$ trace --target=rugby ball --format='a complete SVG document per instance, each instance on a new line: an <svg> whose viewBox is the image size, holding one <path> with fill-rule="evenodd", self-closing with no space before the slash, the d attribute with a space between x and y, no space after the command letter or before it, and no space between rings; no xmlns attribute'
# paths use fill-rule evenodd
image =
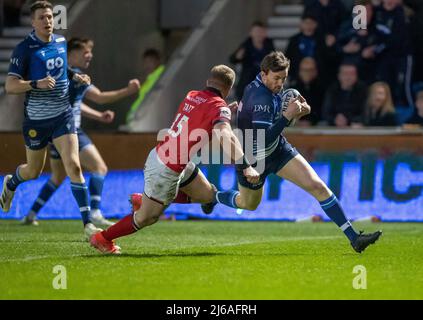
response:
<svg viewBox="0 0 423 320"><path fill-rule="evenodd" d="M295 89L290 88L285 90L281 93L281 115L288 107L288 103L289 105L290 101L300 96L301 95L299 91ZM298 120L296 117L289 122L288 126L294 126Z"/></svg>
<svg viewBox="0 0 423 320"><path fill-rule="evenodd" d="M288 103L289 105L290 101L300 96L301 95L299 91L295 89L290 88L285 90L281 93L281 98L282 102L281 107L281 111L284 112L288 107Z"/></svg>

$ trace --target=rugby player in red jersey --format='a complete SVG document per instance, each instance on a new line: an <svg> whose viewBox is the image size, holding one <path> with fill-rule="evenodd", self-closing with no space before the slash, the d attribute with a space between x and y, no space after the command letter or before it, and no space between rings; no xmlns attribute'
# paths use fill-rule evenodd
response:
<svg viewBox="0 0 423 320"><path fill-rule="evenodd" d="M224 100L228 95L235 81L235 72L229 67L222 65L217 65L211 70L206 89L199 91L190 91L180 105L175 120L162 141L151 151L146 161L144 172L144 190L141 208L137 210L106 230L93 235L90 240L91 245L103 253L120 254L120 247L114 244L115 239L132 234L141 229L156 223L166 207L172 203L180 190L190 198L192 202L209 203L214 200L215 190L191 160L201 148L207 145L211 139L214 131L218 133L219 139L225 151L225 146L230 146L230 152L231 159L240 165L247 180L253 183L257 183L260 175L249 163L244 154L237 138L232 131L230 123L231 117L231 112Z"/></svg>

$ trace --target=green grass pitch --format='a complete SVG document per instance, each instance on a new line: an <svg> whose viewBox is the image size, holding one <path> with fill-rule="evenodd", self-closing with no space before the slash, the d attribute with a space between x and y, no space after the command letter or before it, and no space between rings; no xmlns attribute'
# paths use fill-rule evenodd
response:
<svg viewBox="0 0 423 320"><path fill-rule="evenodd" d="M342 233L331 223L300 224L275 222L163 221L134 235L117 241L123 251L122 256L102 256L84 242L81 223L77 221L41 221L40 227L22 227L15 221L0 221L0 299L201 299L423 299L423 224L396 224L392 223L372 224L356 224L356 229L371 231L382 229L384 233L380 240L361 254L355 253ZM52 284L57 274L53 273L53 267L60 264L66 268L67 290L55 290ZM359 264L366 268L367 289L353 289L353 279L358 275L353 273L353 268Z"/></svg>

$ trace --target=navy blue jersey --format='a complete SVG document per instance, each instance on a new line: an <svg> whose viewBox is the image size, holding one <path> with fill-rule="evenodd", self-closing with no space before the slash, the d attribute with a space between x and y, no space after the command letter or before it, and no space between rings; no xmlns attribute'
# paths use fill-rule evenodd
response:
<svg viewBox="0 0 423 320"><path fill-rule="evenodd" d="M72 80L70 82L69 92L70 100L75 121L75 126L76 128L80 128L81 124L81 105L86 92L93 86L91 85L82 84L76 81ZM80 69L76 68L70 68L73 72L81 74L82 72Z"/></svg>
<svg viewBox="0 0 423 320"><path fill-rule="evenodd" d="M15 49L12 56L8 74L10 76L15 76L25 80L40 80L50 76L56 80L56 86L52 89L33 89L26 94L25 107L25 115L31 120L43 120L55 118L66 111L70 109L69 94L69 82L67 72L67 44L65 38L59 35L52 35L52 41L47 43L42 41L36 37L35 32L31 32Z"/></svg>
<svg viewBox="0 0 423 320"><path fill-rule="evenodd" d="M281 118L281 108L282 102L279 94L273 94L263 83L259 74L255 80L248 85L245 90L239 108L237 121L238 128L242 131L244 138L249 136L246 130L253 129L253 153L257 161L259 161L271 155L276 149L281 139L279 133L276 137L269 139L268 135L265 139L265 145L258 145L258 143L264 139L258 139L258 129L268 129L277 121ZM244 153L245 151L247 141L245 141L244 146Z"/></svg>

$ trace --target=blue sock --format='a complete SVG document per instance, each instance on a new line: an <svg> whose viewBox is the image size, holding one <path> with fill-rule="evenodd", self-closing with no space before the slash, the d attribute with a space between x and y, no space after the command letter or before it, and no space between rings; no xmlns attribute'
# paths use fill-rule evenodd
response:
<svg viewBox="0 0 423 320"><path fill-rule="evenodd" d="M89 190L91 202L91 210L100 209L101 200L101 196L103 188L105 176L97 174L92 174L89 185Z"/></svg>
<svg viewBox="0 0 423 320"><path fill-rule="evenodd" d="M217 202L233 208L238 209L238 207L236 204L236 198L239 193L239 191L233 190L228 190L230 191L226 191L222 192L220 191L216 193L216 198Z"/></svg>
<svg viewBox="0 0 423 320"><path fill-rule="evenodd" d="M7 187L9 190L14 192L21 183L25 182L25 180L20 176L19 171L19 167L18 167L15 174L14 173L12 177L7 183Z"/></svg>
<svg viewBox="0 0 423 320"><path fill-rule="evenodd" d="M85 183L75 183L71 182L71 188L73 195L77 202L79 207L84 225L91 222L89 216L90 211L89 200L88 189Z"/></svg>
<svg viewBox="0 0 423 320"><path fill-rule="evenodd" d="M342 209L338 200L334 194L330 198L320 203L322 208L327 215L337 226L341 228L341 229L351 242L353 242L357 239L358 235L351 225L350 221L348 221Z"/></svg>
<svg viewBox="0 0 423 320"><path fill-rule="evenodd" d="M54 193L57 189L57 187L50 179L43 187L40 192L37 199L36 200L32 206L30 212L31 217L35 217L39 212L44 205Z"/></svg>

